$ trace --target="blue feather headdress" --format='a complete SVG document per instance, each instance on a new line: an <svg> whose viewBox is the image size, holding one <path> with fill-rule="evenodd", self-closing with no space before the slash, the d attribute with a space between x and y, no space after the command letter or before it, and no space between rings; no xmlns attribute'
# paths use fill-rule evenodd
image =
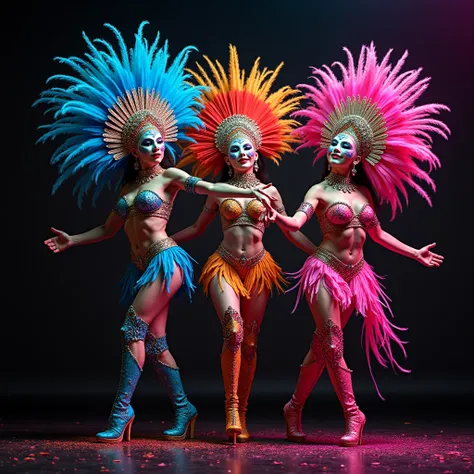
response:
<svg viewBox="0 0 474 474"><path fill-rule="evenodd" d="M115 35L118 42L119 52L103 39L91 40L83 33L89 51L85 55L85 59L74 57L56 59L72 68L75 75L54 75L46 81L58 80L68 82L68 88L54 87L42 92L41 96L33 105L48 104L49 108L45 113L54 112L54 122L38 128L47 130L37 142L42 142L63 135L68 136L51 157L51 163L59 166L59 176L53 187L53 194L69 177L79 175L74 189L80 207L84 196L93 185L97 186L93 195L93 204L105 184L118 186L122 182L134 141L142 128L148 124L156 126L163 136L168 152L174 162L179 151L178 141L193 141L185 134L185 130L204 126L197 115L202 106L199 99L205 88L188 84L185 80L189 77L184 70L189 53L197 48L190 46L183 49L168 67L168 42L158 49L159 32L150 47L143 35L143 28L149 22L142 22L135 37L135 46L128 51L120 32L110 24L105 24Z"/></svg>

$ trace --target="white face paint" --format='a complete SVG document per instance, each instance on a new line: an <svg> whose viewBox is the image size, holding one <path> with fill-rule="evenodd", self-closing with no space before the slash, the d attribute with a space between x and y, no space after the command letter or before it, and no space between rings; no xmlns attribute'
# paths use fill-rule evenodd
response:
<svg viewBox="0 0 474 474"><path fill-rule="evenodd" d="M359 162L360 160L357 153L357 144L354 138L350 134L340 133L333 138L327 152L327 156L328 162L331 166L336 167L346 168L351 165L354 161Z"/></svg>
<svg viewBox="0 0 474 474"><path fill-rule="evenodd" d="M139 137L137 144L136 156L140 162L141 168L148 168L160 163L163 160L165 148L165 143L161 134L156 128L147 128Z"/></svg>
<svg viewBox="0 0 474 474"><path fill-rule="evenodd" d="M258 155L251 141L245 138L236 138L229 143L228 154L228 159L227 163L234 169L234 172L245 173L253 169L256 159L258 159Z"/></svg>

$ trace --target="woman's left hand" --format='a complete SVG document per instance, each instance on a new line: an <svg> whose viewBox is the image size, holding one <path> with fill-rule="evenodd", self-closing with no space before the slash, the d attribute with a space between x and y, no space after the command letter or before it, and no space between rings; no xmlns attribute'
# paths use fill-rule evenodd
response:
<svg viewBox="0 0 474 474"><path fill-rule="evenodd" d="M272 201L276 201L277 199L266 192L264 191L268 188L272 186L272 182L267 184L262 184L256 187L252 188L251 189L252 192L256 199L257 199L264 204L267 210L273 209L272 208L272 204L271 206Z"/></svg>
<svg viewBox="0 0 474 474"><path fill-rule="evenodd" d="M433 253L430 249L434 247L437 243L432 243L422 248L417 251L416 260L420 263L428 267L439 267L443 263L444 257L440 255Z"/></svg>

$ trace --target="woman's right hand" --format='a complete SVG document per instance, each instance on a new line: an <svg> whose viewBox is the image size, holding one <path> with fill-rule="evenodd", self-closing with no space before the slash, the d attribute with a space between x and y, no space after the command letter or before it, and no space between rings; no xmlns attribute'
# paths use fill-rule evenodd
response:
<svg viewBox="0 0 474 474"><path fill-rule="evenodd" d="M54 253L58 253L66 250L73 245L71 236L66 233L55 228L51 227L51 231L58 235L55 237L53 237L44 241L44 244L48 246L50 250L54 252Z"/></svg>

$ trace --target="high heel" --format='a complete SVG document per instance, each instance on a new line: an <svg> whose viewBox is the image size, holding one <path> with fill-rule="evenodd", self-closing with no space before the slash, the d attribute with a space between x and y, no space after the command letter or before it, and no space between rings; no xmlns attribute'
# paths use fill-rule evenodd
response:
<svg viewBox="0 0 474 474"><path fill-rule="evenodd" d="M358 409L356 413L352 414L345 414L346 424L345 434L341 437L339 445L345 447L350 447L360 445L362 445L362 439L363 431L366 422L366 418L364 414Z"/></svg>
<svg viewBox="0 0 474 474"><path fill-rule="evenodd" d="M229 306L222 319L222 323L224 338L224 344L221 356L221 366L223 378L226 400L225 402L226 432L235 444L236 436L242 432L242 428L239 413L239 398L237 392L238 387L241 362L241 345L243 337L242 319L238 312Z"/></svg>
<svg viewBox="0 0 474 474"><path fill-rule="evenodd" d="M289 402L284 406L283 411L286 427L287 440L299 443L306 441L306 435L302 428L302 411L309 396L316 383L319 379L325 367L325 362L320 350L319 341L315 330L312 341L310 350L315 358L315 360L306 365L301 365L297 383L293 394Z"/></svg>
<svg viewBox="0 0 474 474"><path fill-rule="evenodd" d="M284 406L283 411L286 427L286 439L292 442L299 443L304 442L306 438L306 434L302 430L301 421L302 411L302 407L295 399L293 395L289 402Z"/></svg>
<svg viewBox="0 0 474 474"><path fill-rule="evenodd" d="M130 441L131 437L131 431L132 425L135 417L133 414L132 416L123 428L120 433L117 426L115 430L113 427L105 431L96 434L96 441L104 443L118 443L124 441ZM119 433L118 436L115 436L118 431Z"/></svg>
<svg viewBox="0 0 474 474"><path fill-rule="evenodd" d="M189 427L189 439L194 439L195 437L195 423L197 418L197 414L190 422Z"/></svg>
<svg viewBox="0 0 474 474"><path fill-rule="evenodd" d="M151 349L152 345L157 343L150 340L151 337L156 341L160 341L148 332L146 344L147 358L159 379L166 389L173 405L174 415L173 426L169 429L164 431L163 435L166 440L185 440L189 430L190 438L194 438L194 426L198 413L196 408L188 400L183 388L179 369L171 367L161 362L156 355L162 352L154 353Z"/></svg>
<svg viewBox="0 0 474 474"><path fill-rule="evenodd" d="M135 416L133 416L130 420L125 428L125 441L130 441L131 439L131 431Z"/></svg>
<svg viewBox="0 0 474 474"><path fill-rule="evenodd" d="M130 351L129 346L131 342L143 340L148 329L148 325L140 318L136 314L132 306L127 313L124 324L121 329L123 337L123 342L122 361L119 385L109 418L108 427L105 431L100 432L96 434L96 440L105 443L115 443L122 442L125 437L126 441L130 440L131 434L131 429L135 416L134 410L130 404L132 396L142 372L138 363Z"/></svg>
<svg viewBox="0 0 474 474"><path fill-rule="evenodd" d="M241 433L237 435L237 443L244 443L250 441L250 434L247 427L247 412L248 402L255 374L257 361L257 343L259 331L259 326L254 319L245 323L244 328L243 341L241 347L241 361L238 385L239 415L241 426Z"/></svg>
<svg viewBox="0 0 474 474"><path fill-rule="evenodd" d="M342 330L332 320L328 320L325 324L321 332L321 346L326 359L326 366L334 389L337 395L344 412L345 422L345 434L340 438L339 446L350 447L362 444L362 434L366 421L366 417L359 408L356 403L352 383L351 370L340 365L343 361L343 337Z"/></svg>

